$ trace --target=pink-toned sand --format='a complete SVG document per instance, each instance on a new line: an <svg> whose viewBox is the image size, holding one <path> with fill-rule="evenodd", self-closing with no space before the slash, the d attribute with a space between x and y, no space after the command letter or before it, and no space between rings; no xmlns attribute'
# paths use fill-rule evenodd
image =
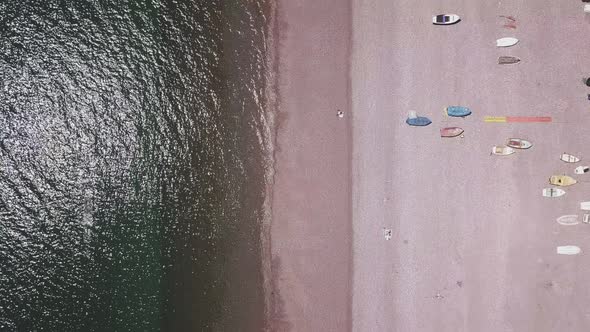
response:
<svg viewBox="0 0 590 332"><path fill-rule="evenodd" d="M270 330L275 331L345 331L350 329L351 252L350 155L351 116L349 95L350 9L347 1L331 0L278 0L274 42L278 45L278 104L274 186L272 190L271 257L272 295L270 305ZM336 116L338 108L345 113L344 119Z"/></svg>
<svg viewBox="0 0 590 332"><path fill-rule="evenodd" d="M279 0L279 113L271 237L273 300L270 305L272 331L432 331L499 332L590 331L590 225L582 224L567 227L557 224L556 217L567 214L581 214L579 201L590 201L590 175L574 176L581 182L567 189L564 197L551 199L540 196L552 174L573 174L574 167L590 163L590 89L582 84L582 77L590 74L590 22L580 1L463 1L357 0L347 1ZM535 146L506 157L490 156L491 146L504 144L509 137L527 138ZM483 116L553 116L553 123L483 123ZM464 19L459 24L448 27L431 25L432 14L454 12ZM444 117L443 108L449 105L468 105L474 113L465 119ZM434 121L429 127L409 127L404 123L409 109ZM464 128L465 138L439 138L439 128L457 126ZM580 256L557 256L558 245L579 245L582 249ZM510 36L521 39L515 47L500 49L495 47L496 39ZM519 64L501 66L496 63L501 54L521 57ZM565 151L582 157L582 162L571 165L558 160ZM510 22L498 15L514 15L517 29L502 27ZM382 232L383 226L393 229L393 238L386 242ZM345 118L337 119L335 109L344 110Z"/></svg>
<svg viewBox="0 0 590 332"><path fill-rule="evenodd" d="M584 15L581 1L473 1L469 0L427 1L353 0L352 98L353 118L353 226L354 232L353 331L380 331L495 332L590 331L590 226L583 224L567 227L558 225L555 218L567 214L580 214L579 201L590 200L590 177L576 176L582 182L566 189L567 193L563 198L548 199L541 196L542 188L549 187L548 177L555 174L573 175L574 165L559 161L560 154L566 150L590 162L590 102L586 97L590 89L582 84L582 76L590 74L590 22ZM509 137L523 137L533 142L533 148L506 157L490 156L492 146L504 144ZM553 116L554 123L521 123L503 124L482 122L485 116ZM453 12L464 18L458 25L445 27L431 25L432 14ZM407 112L412 109L434 121L428 128L409 127L404 122ZM463 105L471 108L474 114L464 119L444 117L443 108L449 105ZM465 130L465 138L444 139L439 137L439 128L457 125ZM579 245L583 251L578 257L556 255L556 245ZM509 36L521 39L517 45L502 49L494 47L496 39ZM497 65L497 58L502 55L519 56L523 61L514 65ZM516 29L503 28L507 21L498 15L513 15L516 19ZM380 233L383 226L393 228L393 239L387 242Z"/></svg>

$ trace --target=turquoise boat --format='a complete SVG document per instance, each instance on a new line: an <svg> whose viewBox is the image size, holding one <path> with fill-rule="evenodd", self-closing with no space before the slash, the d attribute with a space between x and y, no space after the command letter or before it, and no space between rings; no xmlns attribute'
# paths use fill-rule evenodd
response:
<svg viewBox="0 0 590 332"><path fill-rule="evenodd" d="M459 117L463 117L467 116L471 114L471 110L469 108L462 106L447 106L446 111L448 116Z"/></svg>

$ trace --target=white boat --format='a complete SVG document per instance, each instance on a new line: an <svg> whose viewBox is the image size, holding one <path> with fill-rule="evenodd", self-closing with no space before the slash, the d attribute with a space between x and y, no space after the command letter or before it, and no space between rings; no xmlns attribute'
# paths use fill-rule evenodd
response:
<svg viewBox="0 0 590 332"><path fill-rule="evenodd" d="M560 160L565 161L563 162L573 163L581 161L579 160L581 159L577 157L570 154L564 153L560 156Z"/></svg>
<svg viewBox="0 0 590 332"><path fill-rule="evenodd" d="M590 172L590 167L588 166L578 166L574 171L575 174L584 174Z"/></svg>
<svg viewBox="0 0 590 332"><path fill-rule="evenodd" d="M454 14L439 14L432 17L432 23L436 25L449 25L454 24L460 21L460 17L458 15Z"/></svg>
<svg viewBox="0 0 590 332"><path fill-rule="evenodd" d="M557 254L568 255L575 255L580 253L581 251L581 249L579 247L571 245L568 245L564 246L558 246L556 252L557 250Z"/></svg>
<svg viewBox="0 0 590 332"><path fill-rule="evenodd" d="M588 224L590 224L590 214L584 214L582 222Z"/></svg>
<svg viewBox="0 0 590 332"><path fill-rule="evenodd" d="M586 201L588 202L581 202L580 205L580 209L582 210L586 210L590 211L590 201Z"/></svg>
<svg viewBox="0 0 590 332"><path fill-rule="evenodd" d="M523 139L517 138L510 138L507 143L507 146L517 149L529 149L531 146L532 148L532 143L529 141Z"/></svg>
<svg viewBox="0 0 590 332"><path fill-rule="evenodd" d="M584 7L584 12L586 13L590 13L590 4L585 4Z"/></svg>
<svg viewBox="0 0 590 332"><path fill-rule="evenodd" d="M579 224L578 215L564 215L558 218L557 217L557 222L561 225L568 226L575 225Z"/></svg>
<svg viewBox="0 0 590 332"><path fill-rule="evenodd" d="M546 188L542 190L542 193L544 197L559 197L565 195L565 190L558 188Z"/></svg>
<svg viewBox="0 0 590 332"><path fill-rule="evenodd" d="M494 146L492 149L492 154L497 155L501 155L503 156L512 154L516 151L512 148L507 146Z"/></svg>
<svg viewBox="0 0 590 332"><path fill-rule="evenodd" d="M496 41L496 46L499 47L509 47L514 45L518 43L519 40L517 38L509 37L504 37L506 38L501 38L497 40Z"/></svg>

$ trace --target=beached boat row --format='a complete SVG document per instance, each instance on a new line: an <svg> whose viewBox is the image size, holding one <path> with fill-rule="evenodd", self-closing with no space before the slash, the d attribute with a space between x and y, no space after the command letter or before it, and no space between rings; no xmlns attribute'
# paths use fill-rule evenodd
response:
<svg viewBox="0 0 590 332"><path fill-rule="evenodd" d="M549 177L549 183L554 186L559 187L569 187L579 182L571 176L563 174L565 175L553 175ZM574 226L580 224L579 216L576 214L561 215L556 220L559 225L566 226ZM581 248L574 245L567 245L563 246L558 246L555 253L562 255L576 255L581 252ZM560 197L566 194L564 189L560 188L551 187L543 189L543 197ZM582 223L590 224L590 202L580 202L580 209L583 211L588 211L588 213L584 213L582 217ZM580 161L580 158L568 153L564 153L560 155L560 160L566 163L576 163ZM590 166L579 166L574 169L574 174L581 175L588 173L590 170Z"/></svg>

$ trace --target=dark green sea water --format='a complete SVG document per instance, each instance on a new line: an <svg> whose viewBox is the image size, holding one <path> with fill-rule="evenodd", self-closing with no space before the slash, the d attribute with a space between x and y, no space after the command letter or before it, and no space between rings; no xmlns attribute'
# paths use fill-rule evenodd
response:
<svg viewBox="0 0 590 332"><path fill-rule="evenodd" d="M266 164L266 130L264 123L266 0L127 0L1 0L0 5L0 331L246 331L259 329L264 317L259 239Z"/></svg>

